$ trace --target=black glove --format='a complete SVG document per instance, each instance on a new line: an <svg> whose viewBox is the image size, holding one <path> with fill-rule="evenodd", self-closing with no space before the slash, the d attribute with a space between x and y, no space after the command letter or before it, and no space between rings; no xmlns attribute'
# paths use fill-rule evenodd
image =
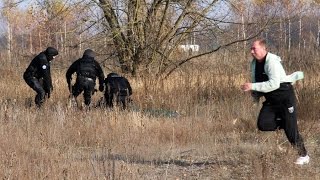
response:
<svg viewBox="0 0 320 180"><path fill-rule="evenodd" d="M45 89L45 95L49 100L52 90L53 92L53 87L49 87L48 89Z"/></svg>
<svg viewBox="0 0 320 180"><path fill-rule="evenodd" d="M47 93L45 94L48 99L50 98L51 92L52 91L47 91L49 92L45 92Z"/></svg>
<svg viewBox="0 0 320 180"><path fill-rule="evenodd" d="M104 89L104 86L105 85L101 84L99 86L99 90L101 93Z"/></svg>
<svg viewBox="0 0 320 180"><path fill-rule="evenodd" d="M72 89L71 82L72 79L71 78L69 79L67 78L66 80L68 85L68 89L71 93L71 87Z"/></svg>
<svg viewBox="0 0 320 180"><path fill-rule="evenodd" d="M70 83L68 83L68 89L71 94L72 91L72 87Z"/></svg>

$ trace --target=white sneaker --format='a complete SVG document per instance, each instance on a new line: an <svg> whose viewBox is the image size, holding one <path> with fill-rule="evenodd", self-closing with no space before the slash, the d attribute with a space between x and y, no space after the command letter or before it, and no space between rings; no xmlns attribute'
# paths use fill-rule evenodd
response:
<svg viewBox="0 0 320 180"><path fill-rule="evenodd" d="M300 165L308 164L310 160L310 158L307 154L306 156L302 156L297 159L295 163L295 164Z"/></svg>

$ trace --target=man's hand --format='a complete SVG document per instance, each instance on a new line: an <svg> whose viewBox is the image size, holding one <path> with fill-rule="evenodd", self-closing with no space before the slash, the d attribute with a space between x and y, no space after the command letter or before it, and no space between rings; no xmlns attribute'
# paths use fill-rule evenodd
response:
<svg viewBox="0 0 320 180"><path fill-rule="evenodd" d="M99 91L102 92L103 92L104 88L104 86L105 85L101 84L99 86Z"/></svg>
<svg viewBox="0 0 320 180"><path fill-rule="evenodd" d="M252 90L252 83L244 83L243 86L242 84L240 88L244 91L248 91Z"/></svg>
<svg viewBox="0 0 320 180"><path fill-rule="evenodd" d="M51 93L50 91L45 93L47 94L46 95L49 100Z"/></svg>
<svg viewBox="0 0 320 180"><path fill-rule="evenodd" d="M50 88L45 89L45 96L49 99L51 94L53 90L53 87L48 87Z"/></svg>

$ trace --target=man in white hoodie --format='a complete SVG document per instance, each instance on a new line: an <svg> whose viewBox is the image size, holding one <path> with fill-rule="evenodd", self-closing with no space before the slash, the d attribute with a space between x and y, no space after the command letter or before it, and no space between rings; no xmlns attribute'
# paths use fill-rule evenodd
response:
<svg viewBox="0 0 320 180"><path fill-rule="evenodd" d="M303 72L299 71L287 76L281 62L281 58L278 56L267 51L265 39L259 39L254 41L251 47L251 53L253 57L251 65L252 83L245 83L240 87L244 91L251 91L257 100L260 96L264 96L266 100L264 101L258 117L257 125L259 130L264 131L274 131L277 129L284 129L286 135L290 143L297 149L299 156L295 163L301 165L308 164L310 160L302 138L298 131L296 109L296 98L292 84L298 80L303 79Z"/></svg>

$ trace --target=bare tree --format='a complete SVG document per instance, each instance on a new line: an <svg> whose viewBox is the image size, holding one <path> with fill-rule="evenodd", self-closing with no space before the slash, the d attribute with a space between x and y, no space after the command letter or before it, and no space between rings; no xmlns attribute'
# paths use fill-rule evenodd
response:
<svg viewBox="0 0 320 180"><path fill-rule="evenodd" d="M220 4L227 2L216 0L183 0L179 1L169 0L152 0L148 1L138 0L99 0L98 3L102 10L106 23L106 28L111 34L110 39L112 39L122 72L134 74L146 72L159 75L164 74L169 75L177 68L189 61L196 58L213 53L221 48L226 47L239 42L244 42L259 35L271 20L267 19L262 21L250 22L234 22L231 13L229 15L227 4ZM217 46L201 51L196 54L181 55L175 58L174 54L177 53L179 45L192 35L215 38ZM249 26L256 27L247 34L243 31L243 36L239 37L227 33L229 29L230 24L237 24L241 26L243 30ZM227 11L221 14L217 13L220 8L225 8Z"/></svg>
<svg viewBox="0 0 320 180"><path fill-rule="evenodd" d="M20 1L14 0L4 0L3 2L2 0L2 5L1 14L4 21L3 24L3 28L5 28L5 35L6 43L5 47L6 51L6 60L11 63L16 59L13 55L13 51L17 52L17 48L19 50L24 48L18 46L23 46L23 42L22 44L18 39L22 39L24 37L19 34L23 30L23 26L27 18L26 16L27 16L24 12L20 12L18 8L16 7L24 0L18 0Z"/></svg>

